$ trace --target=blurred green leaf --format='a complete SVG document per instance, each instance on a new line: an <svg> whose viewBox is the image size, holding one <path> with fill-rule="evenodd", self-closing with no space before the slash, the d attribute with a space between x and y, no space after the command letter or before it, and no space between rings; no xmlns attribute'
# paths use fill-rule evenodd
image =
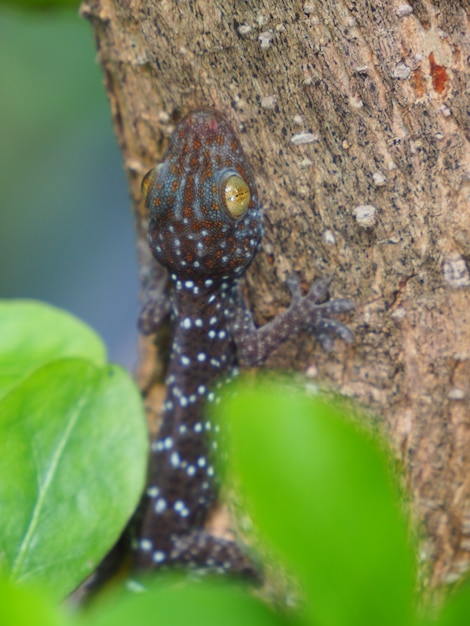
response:
<svg viewBox="0 0 470 626"><path fill-rule="evenodd" d="M230 428L228 459L241 481L248 506L261 533L268 538L299 578L306 594L310 622L324 626L357 626L361 625L404 626L411 623L413 610L414 562L398 497L398 490L394 485L383 454L371 437L341 415L340 411L318 397L310 399L268 384L253 390L239 390L238 395L228 397L222 413Z"/></svg>
<svg viewBox="0 0 470 626"><path fill-rule="evenodd" d="M9 581L0 578L0 624L3 626L66 626L69 622L66 618L54 605L45 593L38 590L16 585Z"/></svg>
<svg viewBox="0 0 470 626"><path fill-rule="evenodd" d="M468 578L448 599L437 622L432 622L433 626L468 626L470 623L470 581Z"/></svg>
<svg viewBox="0 0 470 626"><path fill-rule="evenodd" d="M0 399L15 385L35 369L53 360L68 357L83 357L98 365L104 365L106 356L104 344L98 336L85 324L70 314L40 302L16 300L6 301L0 301Z"/></svg>
<svg viewBox="0 0 470 626"><path fill-rule="evenodd" d="M115 366L99 367L80 359L63 359L49 364L33 372L0 401L0 564L17 581L36 581L48 587L56 598L61 598L75 588L94 568L116 540L136 506L144 484L147 458L147 432L140 396L132 380L123 370Z"/></svg>
<svg viewBox="0 0 470 626"><path fill-rule="evenodd" d="M158 623L164 626L181 626L187 624L194 626L245 626L249 625L264 626L285 626L291 622L271 610L263 603L241 590L219 583L207 581L189 585L182 580L176 584L170 584L166 581L149 581L145 593L136 594L127 593L112 602L101 606L83 619L84 626L129 626L133 624L140 626L153 626Z"/></svg>
<svg viewBox="0 0 470 626"><path fill-rule="evenodd" d="M35 9L61 9L75 6L78 9L80 2L79 0L0 0L0 5L13 6L16 8L28 10Z"/></svg>

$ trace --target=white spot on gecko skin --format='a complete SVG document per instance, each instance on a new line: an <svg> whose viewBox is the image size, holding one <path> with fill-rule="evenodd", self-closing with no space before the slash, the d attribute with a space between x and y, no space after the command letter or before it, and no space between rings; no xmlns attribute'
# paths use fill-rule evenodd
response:
<svg viewBox="0 0 470 626"><path fill-rule="evenodd" d="M187 431L187 426L184 424L180 424L178 428L179 433L181 434L185 434Z"/></svg>
<svg viewBox="0 0 470 626"><path fill-rule="evenodd" d="M170 462L173 467L179 467L180 463L180 457L178 453L177 452L173 452L170 457Z"/></svg>
<svg viewBox="0 0 470 626"><path fill-rule="evenodd" d="M210 318L209 323L210 325L214 325L217 321L217 318L214 316Z"/></svg>
<svg viewBox="0 0 470 626"><path fill-rule="evenodd" d="M180 361L183 366L187 366L190 365L191 361L187 356L183 355L182 357L181 355Z"/></svg>
<svg viewBox="0 0 470 626"><path fill-rule="evenodd" d="M207 469L207 475L209 476L213 476L214 474L214 468L211 466L210 465Z"/></svg>
<svg viewBox="0 0 470 626"><path fill-rule="evenodd" d="M163 562L166 558L166 554L162 551L155 551L152 557L154 562L159 563Z"/></svg>
<svg viewBox="0 0 470 626"><path fill-rule="evenodd" d="M194 476L196 472L196 468L192 465L189 465L186 471L189 476Z"/></svg>
<svg viewBox="0 0 470 626"><path fill-rule="evenodd" d="M148 539L141 539L139 542L139 548L144 551L148 551L152 550L153 546L152 542Z"/></svg>
<svg viewBox="0 0 470 626"><path fill-rule="evenodd" d="M167 507L167 503L165 499L163 498L158 498L158 500L156 501L154 509L157 514L161 513L165 511Z"/></svg>
<svg viewBox="0 0 470 626"><path fill-rule="evenodd" d="M204 362L206 359L207 358L205 353L199 353L197 356L197 360L200 362Z"/></svg>
<svg viewBox="0 0 470 626"><path fill-rule="evenodd" d="M199 457L197 461L197 463L199 467L203 467L205 466L207 462L205 457Z"/></svg>
<svg viewBox="0 0 470 626"><path fill-rule="evenodd" d="M202 424L200 422L196 422L198 423L195 423L193 428L194 432L198 432L196 433L202 432L203 428Z"/></svg>
<svg viewBox="0 0 470 626"><path fill-rule="evenodd" d="M215 396L216 395L212 392L209 392L207 396L207 400L208 398L209 402L212 402L214 400Z"/></svg>
<svg viewBox="0 0 470 626"><path fill-rule="evenodd" d="M213 285L213 280L211 279L207 279L204 281L204 285L209 288L210 287Z"/></svg>
<svg viewBox="0 0 470 626"><path fill-rule="evenodd" d="M176 500L173 506L174 510L178 512L186 508L185 503L181 500Z"/></svg>
<svg viewBox="0 0 470 626"><path fill-rule="evenodd" d="M194 282L190 280L187 280L185 283L185 287L189 289L192 289L194 286Z"/></svg>
<svg viewBox="0 0 470 626"><path fill-rule="evenodd" d="M203 320L199 318L197 318L194 322L195 326L199 327L199 328L203 327Z"/></svg>
<svg viewBox="0 0 470 626"><path fill-rule="evenodd" d="M173 446L173 440L171 437L167 437L163 442L164 448L168 450Z"/></svg>
<svg viewBox="0 0 470 626"><path fill-rule="evenodd" d="M181 325L182 325L182 327L186 329L190 329L192 324L191 319L188 317L184 319Z"/></svg>
<svg viewBox="0 0 470 626"><path fill-rule="evenodd" d="M181 396L179 400L181 408L182 407L186 407L188 404L188 400L185 396Z"/></svg>
<svg viewBox="0 0 470 626"><path fill-rule="evenodd" d="M152 486L148 487L146 492L149 497L157 497L159 494L159 488L155 486Z"/></svg>
<svg viewBox="0 0 470 626"><path fill-rule="evenodd" d="M216 332L214 330L210 330L208 334L209 338L213 339L214 338L216 337Z"/></svg>
<svg viewBox="0 0 470 626"><path fill-rule="evenodd" d="M205 386L204 385L200 385L197 390L200 395L204 395L205 394L207 390Z"/></svg>
<svg viewBox="0 0 470 626"><path fill-rule="evenodd" d="M219 330L219 337L220 339L224 339L225 338L227 334L225 330L221 330L220 332Z"/></svg>

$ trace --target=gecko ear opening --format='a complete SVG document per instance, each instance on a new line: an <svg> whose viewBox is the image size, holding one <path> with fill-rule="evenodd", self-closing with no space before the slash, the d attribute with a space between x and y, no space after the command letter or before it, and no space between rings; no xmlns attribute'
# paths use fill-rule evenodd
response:
<svg viewBox="0 0 470 626"><path fill-rule="evenodd" d="M229 216L234 219L240 219L246 213L251 199L251 195L249 187L245 180L241 177L239 173L233 170L228 170L221 178L219 187L221 194L222 203Z"/></svg>

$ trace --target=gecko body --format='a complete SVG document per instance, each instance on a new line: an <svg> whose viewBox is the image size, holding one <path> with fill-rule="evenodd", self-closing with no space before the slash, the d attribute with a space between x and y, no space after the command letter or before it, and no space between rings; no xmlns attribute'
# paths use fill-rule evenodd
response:
<svg viewBox="0 0 470 626"><path fill-rule="evenodd" d="M253 574L253 566L234 542L212 536L204 530L204 525L217 497L216 477L209 449L218 443L210 438L214 427L204 410L205 405L215 401L218 387L238 374L239 364L251 366L262 363L273 349L295 332L309 328L326 349L331 349L334 335L348 342L353 338L348 328L329 316L353 309L351 300L332 300L320 303L327 294L329 281L316 281L307 295L303 297L296 281L290 277L288 284L292 294L292 303L286 311L261 328L256 328L246 305L238 290L238 281L252 262L260 246L263 229L254 177L237 137L225 119L214 111L196 111L185 117L174 131L162 163L148 173L142 183L143 196L150 213L148 241L153 255L168 271L171 284L171 298L147 303L140 320L144 332L153 333L169 312L174 323L162 424L156 440L152 442L148 486L144 498L135 561L136 569L156 568L169 565L207 568L219 571Z"/></svg>

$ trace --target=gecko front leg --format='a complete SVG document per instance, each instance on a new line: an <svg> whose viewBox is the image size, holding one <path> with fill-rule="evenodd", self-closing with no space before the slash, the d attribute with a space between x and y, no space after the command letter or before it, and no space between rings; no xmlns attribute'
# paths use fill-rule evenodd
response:
<svg viewBox="0 0 470 626"><path fill-rule="evenodd" d="M331 315L345 313L354 309L354 303L348 299L337 299L324 301L328 293L330 279L320 279L315 281L310 290L305 296L301 295L299 280L296 275L292 274L287 277L286 282L292 297L290 306L268 323L258 328L255 325L251 313L242 297L237 292L238 304L234 309L230 322L230 329L236 343L237 353L241 366L251 367L262 364L268 357L272 351L292 335L305 330L311 330L325 351L332 351L335 336L348 343L353 342L353 335L349 328L340 322L331 318Z"/></svg>
<svg viewBox="0 0 470 626"><path fill-rule="evenodd" d="M148 275L145 281L145 299L140 312L138 320L138 328L141 333L145 335L149 335L155 333L170 315L172 306L172 300L168 272L152 258L149 264Z"/></svg>

